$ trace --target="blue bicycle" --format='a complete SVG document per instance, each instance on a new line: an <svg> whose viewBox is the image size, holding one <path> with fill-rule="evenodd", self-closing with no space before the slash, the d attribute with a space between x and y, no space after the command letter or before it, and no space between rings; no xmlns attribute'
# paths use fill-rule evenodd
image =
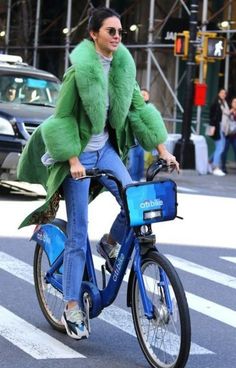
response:
<svg viewBox="0 0 236 368"><path fill-rule="evenodd" d="M125 237L112 272L109 274L107 284L105 266L102 267L103 287L99 288L89 241L88 246L86 264L81 291L81 296L86 314L88 327L90 331L89 320L98 316L104 308L112 304L118 293L130 261L131 267L127 290L127 305L131 308L134 325L139 344L149 364L155 368L183 368L188 360L191 340L191 330L189 310L183 286L175 269L168 259L158 251L155 236L152 231L151 223L174 219L177 215L176 210L177 206L176 183L170 179L153 180L159 170L168 169L166 161L160 160L150 166L147 172L147 182L141 183L135 183L123 188L119 180L108 171L88 170L86 173L88 177L98 178L105 175L116 182L124 202L128 223ZM64 307L62 293L63 254L66 237L66 222L56 218L53 222L37 226L32 238L36 243L34 258L34 279L37 296L40 307L45 317L52 327L61 332L65 332L65 326L60 322Z"/></svg>

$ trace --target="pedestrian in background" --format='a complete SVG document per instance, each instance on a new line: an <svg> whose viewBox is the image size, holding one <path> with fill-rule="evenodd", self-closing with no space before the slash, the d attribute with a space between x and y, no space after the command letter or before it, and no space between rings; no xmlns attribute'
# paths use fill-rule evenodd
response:
<svg viewBox="0 0 236 368"><path fill-rule="evenodd" d="M16 84L13 84L9 85L6 89L4 97L3 95L3 100L7 102L16 102L17 96L17 86Z"/></svg>
<svg viewBox="0 0 236 368"><path fill-rule="evenodd" d="M231 107L229 115L229 126L226 132L225 133L225 144L224 149L222 155L222 169L224 173L227 173L226 163L227 159L228 152L231 144L233 149L235 162L236 160L236 97L233 97L231 101Z"/></svg>
<svg viewBox="0 0 236 368"><path fill-rule="evenodd" d="M225 89L221 88L219 91L215 100L210 108L210 126L213 127L213 133L211 137L214 141L215 147L214 151L210 159L209 172L214 175L221 176L225 175L221 168L221 157L225 147L225 135L222 128L224 123L224 119L228 119L229 113L229 107L226 100L227 93Z"/></svg>
<svg viewBox="0 0 236 368"><path fill-rule="evenodd" d="M136 145L130 149L128 157L128 170L132 179L135 181L140 181L144 176L144 150L137 140L137 138L135 141ZM144 99L145 103L149 103L149 101L150 95L148 90L144 88L141 88L141 93Z"/></svg>

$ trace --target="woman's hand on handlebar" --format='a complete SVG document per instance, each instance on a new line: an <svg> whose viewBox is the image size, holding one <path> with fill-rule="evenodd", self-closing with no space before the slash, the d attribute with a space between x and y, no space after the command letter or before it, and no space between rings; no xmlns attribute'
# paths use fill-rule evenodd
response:
<svg viewBox="0 0 236 368"><path fill-rule="evenodd" d="M70 168L70 172L73 179L77 180L87 175L86 174L85 168L80 162L78 157L76 156L73 157L69 159Z"/></svg>
<svg viewBox="0 0 236 368"><path fill-rule="evenodd" d="M157 146L157 150L161 159L165 160L167 163L167 165L171 167L179 173L179 163L176 159L176 157L169 152L166 148L164 144L160 144Z"/></svg>

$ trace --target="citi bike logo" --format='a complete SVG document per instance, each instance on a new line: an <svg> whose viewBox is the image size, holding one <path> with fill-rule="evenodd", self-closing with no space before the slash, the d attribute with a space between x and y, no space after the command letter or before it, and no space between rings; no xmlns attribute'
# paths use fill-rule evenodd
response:
<svg viewBox="0 0 236 368"><path fill-rule="evenodd" d="M120 272L124 259L124 255L122 252L120 256L118 257L120 258L117 258L116 262L116 266L113 272L113 281L116 282L118 278Z"/></svg>
<svg viewBox="0 0 236 368"><path fill-rule="evenodd" d="M140 208L142 209L146 209L154 207L161 207L163 205L163 201L160 199L155 199L153 200L146 200L140 203Z"/></svg>

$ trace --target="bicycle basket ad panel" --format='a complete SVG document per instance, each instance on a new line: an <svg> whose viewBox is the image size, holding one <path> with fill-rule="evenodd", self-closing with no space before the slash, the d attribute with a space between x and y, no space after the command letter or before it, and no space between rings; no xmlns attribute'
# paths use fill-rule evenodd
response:
<svg viewBox="0 0 236 368"><path fill-rule="evenodd" d="M130 222L130 226L136 226L158 222L172 220L176 217L177 213L177 196L176 183L170 179L162 181L147 183L141 183L127 186L125 190L126 208L128 217Z"/></svg>

